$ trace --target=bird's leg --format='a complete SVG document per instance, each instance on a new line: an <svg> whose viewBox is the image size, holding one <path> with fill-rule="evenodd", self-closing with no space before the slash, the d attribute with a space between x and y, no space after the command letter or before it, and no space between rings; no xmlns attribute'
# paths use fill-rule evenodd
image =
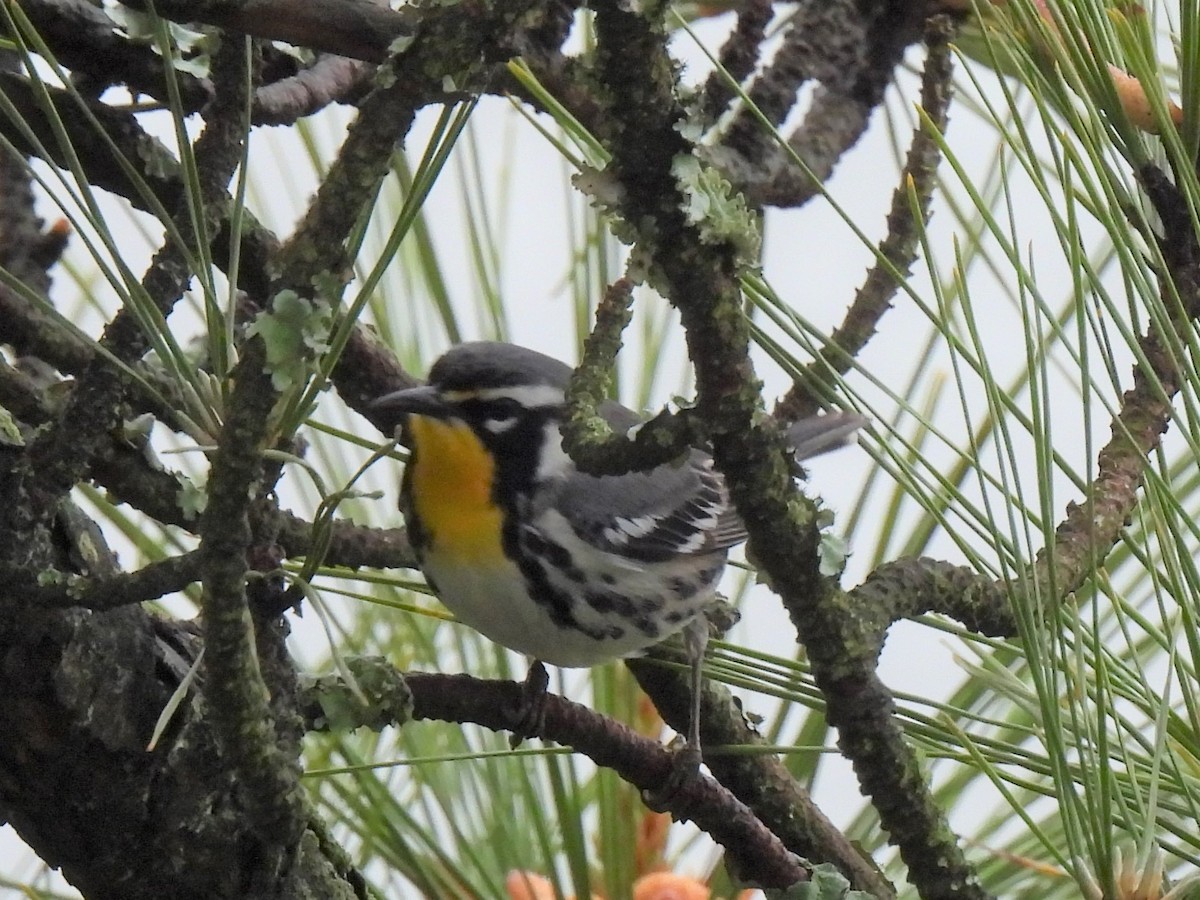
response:
<svg viewBox="0 0 1200 900"><path fill-rule="evenodd" d="M541 734L544 725L546 697L549 684L549 677L543 662L535 659L531 661L522 689L516 724L510 735L510 747L515 750L526 738Z"/></svg>
<svg viewBox="0 0 1200 900"><path fill-rule="evenodd" d="M694 776L698 771L703 760L700 735L700 722L703 681L702 667L709 634L709 626L706 617L699 615L682 632L685 654L689 664L690 697L691 701L688 734L685 746L677 753L674 766L677 773L684 778Z"/></svg>
<svg viewBox="0 0 1200 900"><path fill-rule="evenodd" d="M707 619L702 615L697 617L681 632L685 653L689 666L690 702L690 713L687 737L684 746L675 751L671 772L666 782L659 789L643 791L642 799L647 806L656 811L665 811L673 796L697 776L703 759L700 736L700 713L703 684L702 664L709 635L709 625Z"/></svg>

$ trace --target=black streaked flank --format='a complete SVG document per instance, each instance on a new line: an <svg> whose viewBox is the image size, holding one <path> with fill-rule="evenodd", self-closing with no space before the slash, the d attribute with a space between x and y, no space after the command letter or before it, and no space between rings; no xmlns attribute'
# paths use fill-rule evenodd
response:
<svg viewBox="0 0 1200 900"><path fill-rule="evenodd" d="M521 540L524 547L535 556L540 556L547 560L552 567L559 570L570 580L579 584L584 584L588 581L588 577L575 563L569 550L546 538L540 533L531 528L527 528L522 531Z"/></svg>

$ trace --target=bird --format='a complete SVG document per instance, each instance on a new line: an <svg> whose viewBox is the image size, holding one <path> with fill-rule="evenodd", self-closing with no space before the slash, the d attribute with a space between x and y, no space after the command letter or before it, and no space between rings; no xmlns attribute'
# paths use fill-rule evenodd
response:
<svg viewBox="0 0 1200 900"><path fill-rule="evenodd" d="M563 448L561 428L566 414L565 392L573 370L566 363L531 349L505 342L479 341L455 344L434 362L424 385L390 393L370 403L377 422L394 429L411 452L402 477L399 504L417 560L429 586L456 618L495 642L532 659L525 692L532 705L549 684L543 663L564 667L585 667L636 655L682 631L693 693L684 767L701 764L699 714L702 659L709 629L703 611L714 602L729 550L746 539L746 531L709 453L694 448L677 461L619 475L591 475L580 470ZM802 419L788 433L798 460L847 443L866 420L855 413L839 412ZM630 433L644 418L614 401L605 401L597 410L616 433Z"/></svg>

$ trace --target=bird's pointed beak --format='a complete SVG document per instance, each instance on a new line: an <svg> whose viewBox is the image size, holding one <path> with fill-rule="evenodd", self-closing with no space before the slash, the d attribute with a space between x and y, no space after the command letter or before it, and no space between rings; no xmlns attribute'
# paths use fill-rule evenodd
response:
<svg viewBox="0 0 1200 900"><path fill-rule="evenodd" d="M383 396L371 402L369 409L394 425L403 425L408 416L414 414L443 419L452 415L452 409L441 397L437 389L431 386L425 385L394 392Z"/></svg>

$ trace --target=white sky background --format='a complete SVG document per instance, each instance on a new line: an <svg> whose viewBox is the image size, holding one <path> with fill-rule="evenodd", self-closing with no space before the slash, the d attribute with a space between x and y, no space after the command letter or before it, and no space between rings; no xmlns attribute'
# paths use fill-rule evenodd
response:
<svg viewBox="0 0 1200 900"><path fill-rule="evenodd" d="M555 150L498 99L482 102L472 123L494 196L508 195L501 283L514 341L572 361L575 337L572 304L565 282L571 248L565 229L564 165ZM763 270L774 288L825 331L840 321L873 256L830 204L818 198L800 210L769 213ZM875 241L883 237L883 218L898 180L891 141L878 110L867 135L842 161L828 187L837 204ZM317 182L289 129L257 129L252 140L255 212L279 234L287 234ZM895 690L923 695L949 693L965 676L951 661L951 638L930 629L907 624L893 628L881 665L882 678ZM930 332L927 320L902 293L860 361L875 378L897 390L910 379L917 352ZM445 272L460 310L471 310L474 285L469 248L461 246L463 203L453 162L426 205L437 248L448 262ZM835 511L848 511L874 464L865 449L849 448L810 463L811 487ZM745 605L742 625L730 639L755 649L788 656L794 652L793 630L775 597L758 589ZM995 136L961 106L954 106L947 140L977 179L994 166ZM845 823L862 804L847 765L831 759L818 786L817 800L836 823ZM993 362L1003 370L1010 359L1013 372L1023 363L1019 320L997 289L994 318L988 330ZM655 403L686 391L681 339L665 350L664 376ZM955 225L940 198L936 203L930 237L948 274ZM7 827L0 835L0 871L21 878L34 866ZM888 93L889 108L907 118L917 95L917 78L906 74ZM951 390L943 398L936 421L959 441L965 433L964 416ZM691 82L701 84L709 63L684 34L675 41ZM297 640L310 656L321 656L325 642L314 615L295 621ZM895 416L895 404L861 377L851 376L881 422ZM760 354L760 373L767 382L768 405L789 387L780 371ZM1078 428L1082 423L1077 396L1063 390L1057 427ZM436 112L425 112L407 145L411 159L418 158ZM715 50L732 19L725 17L696 26L702 38ZM853 587L868 570L866 558L851 556L843 583ZM1031 251L1053 236L1031 221L1021 231ZM935 540L931 555L959 562L963 556L946 540ZM1037 270L1048 284L1062 255L1049 253ZM750 710L771 711L770 700L748 695ZM1040 201L1031 194L1023 214L1039 219ZM977 279L975 301L989 292L987 276ZM394 504L395 486L383 472L380 484L390 490L386 503ZM1067 490L1053 506L1058 516L1071 493ZM136 273L145 265L134 253L127 258ZM919 262L914 285L929 285ZM345 121L349 114L335 109L327 119ZM325 146L335 147L341 133L332 130ZM953 381L947 358L943 356L941 374ZM952 461L951 453L934 448L933 457ZM85 266L76 243L70 251L78 265ZM974 413L983 409L983 398L970 398ZM640 304L663 304L655 297L641 296ZM867 444L888 440L884 429ZM874 533L867 516L863 541ZM445 346L427 347L430 358ZM878 498L874 504L876 516L884 514ZM906 145L910 129L899 130ZM635 340L630 357L639 355Z"/></svg>

